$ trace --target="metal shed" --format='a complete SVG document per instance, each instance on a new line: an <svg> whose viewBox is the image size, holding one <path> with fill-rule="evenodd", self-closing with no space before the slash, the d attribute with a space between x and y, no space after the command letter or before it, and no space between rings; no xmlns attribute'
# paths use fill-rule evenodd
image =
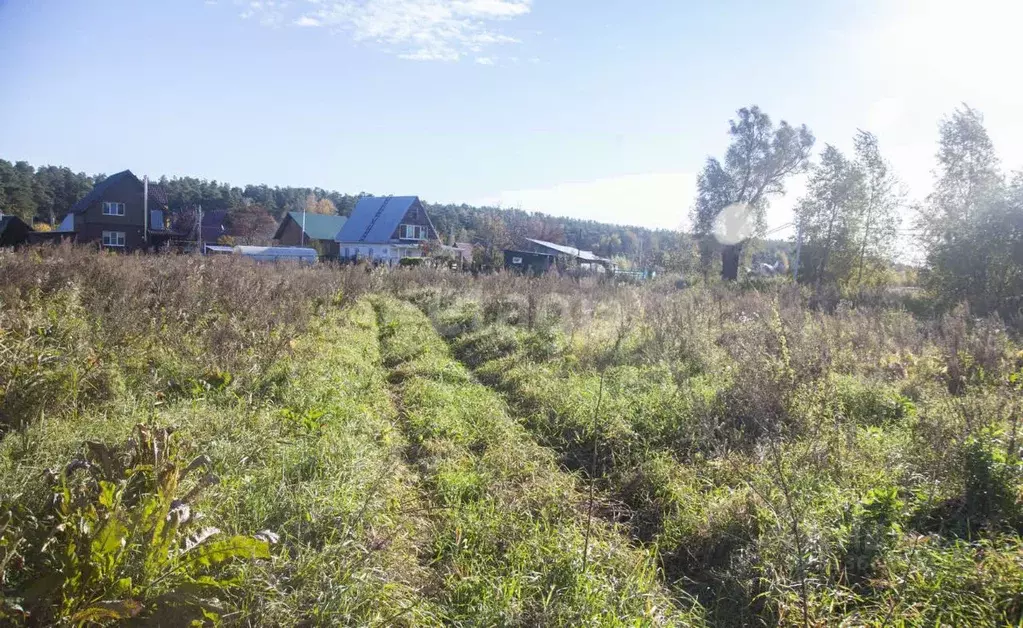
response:
<svg viewBox="0 0 1023 628"><path fill-rule="evenodd" d="M240 245L233 248L234 254L248 257L257 261L295 261L301 263L315 263L318 259L318 254L316 250L311 248L297 247L244 246Z"/></svg>
<svg viewBox="0 0 1023 628"><path fill-rule="evenodd" d="M542 253L512 250L504 250L504 262L505 268L531 274L541 274L547 271L554 265L555 259L554 255Z"/></svg>

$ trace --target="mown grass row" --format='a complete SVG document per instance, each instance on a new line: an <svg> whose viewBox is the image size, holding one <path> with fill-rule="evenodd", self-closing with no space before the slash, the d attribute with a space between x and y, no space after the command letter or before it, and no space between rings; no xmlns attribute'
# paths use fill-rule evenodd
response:
<svg viewBox="0 0 1023 628"><path fill-rule="evenodd" d="M794 360L785 328L769 321L768 343L753 354L757 369L733 362L720 371L697 368L681 379L665 364L629 360L613 346L583 349L596 360L580 360L557 328L518 329L471 301L439 306L427 296L419 300L462 360L473 366L480 379L502 392L521 422L569 468L595 473L603 492L622 502L634 538L657 546L667 578L678 589L697 595L717 624L887 623L999 625L1020 621L1023 599L1011 589L1023 574L1018 532L1023 492L1007 432L976 434L941 452L920 441L923 430L948 429L927 396L914 404L883 384L826 372L810 378ZM601 410L594 422L593 411L599 397ZM926 574L942 580L936 587ZM986 407L979 394L976 407Z"/></svg>
<svg viewBox="0 0 1023 628"><path fill-rule="evenodd" d="M409 444L408 459L420 470L435 517L430 565L438 574L438 589L432 593L434 602L447 613L444 620L456 624L491 625L641 625L701 623L699 611L689 603L673 603L659 584L657 571L648 553L634 550L610 528L599 522L593 527L587 564L583 558L587 540L585 510L574 476L560 472L549 451L537 445L508 414L500 397L476 381L452 356L423 313L407 303L382 298L376 301L384 362L388 366Z"/></svg>
<svg viewBox="0 0 1023 628"><path fill-rule="evenodd" d="M436 623L437 611L421 594L429 571L417 565L418 502L411 471L402 463L405 447L380 363L375 314L366 302L347 310L332 310L292 343L290 356L274 366L274 390L261 397L239 396L228 387L196 391L190 397L146 403L128 394L109 400L98 410L55 412L6 435L0 445L0 490L4 504L2 557L5 623L69 623L79 607L128 596L116 612L172 623L217 615L227 623L254 625L418 625ZM145 580L136 559L126 557L109 575L85 558L62 588L38 600L32 584L54 569L65 548L39 542L51 534L50 489L43 472L50 467L62 478L65 465L94 449L85 442L123 443L137 423L172 428L184 460L206 455L211 463L211 484L191 505L191 527L182 526L182 548L198 531L215 527L224 535L267 531L279 537L266 560L238 560L215 569L216 583L200 573L171 589L171 579ZM129 555L147 552L151 540L126 537ZM99 522L108 521L116 511L98 501L92 509ZM74 471L67 481L87 482L83 471ZM132 482L113 483L118 495ZM124 517L136 516L125 501Z"/></svg>

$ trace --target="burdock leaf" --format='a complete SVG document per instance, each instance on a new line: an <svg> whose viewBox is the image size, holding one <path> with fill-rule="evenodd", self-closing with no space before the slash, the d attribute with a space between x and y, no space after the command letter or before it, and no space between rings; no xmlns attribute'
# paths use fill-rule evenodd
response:
<svg viewBox="0 0 1023 628"><path fill-rule="evenodd" d="M269 544L251 537L241 535L200 545L183 555L182 567L189 573L201 567L211 567L233 559L266 559L270 558Z"/></svg>

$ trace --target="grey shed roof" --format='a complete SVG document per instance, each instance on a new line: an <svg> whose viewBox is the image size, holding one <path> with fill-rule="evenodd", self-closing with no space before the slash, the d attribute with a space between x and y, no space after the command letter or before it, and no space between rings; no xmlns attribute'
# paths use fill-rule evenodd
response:
<svg viewBox="0 0 1023 628"><path fill-rule="evenodd" d="M389 196L385 197L362 197L336 236L337 242L366 242L377 243L388 242L402 219L411 206L419 200L417 196Z"/></svg>
<svg viewBox="0 0 1023 628"><path fill-rule="evenodd" d="M572 247L564 246L541 240L527 238L528 241L543 247L589 262L609 262L610 260L598 256L591 252Z"/></svg>

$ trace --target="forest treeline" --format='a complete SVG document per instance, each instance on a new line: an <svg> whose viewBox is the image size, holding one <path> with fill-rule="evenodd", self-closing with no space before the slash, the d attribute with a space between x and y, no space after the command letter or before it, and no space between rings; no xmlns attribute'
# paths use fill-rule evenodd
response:
<svg viewBox="0 0 1023 628"><path fill-rule="evenodd" d="M472 242L493 253L512 244L517 237L531 237L594 251L603 256L619 258L628 262L683 271L693 258L693 240L680 232L614 225L588 220L554 217L537 212L493 207L477 207L466 204L427 204L431 219L446 242ZM167 178L154 179L166 194L170 212L180 216L188 215L201 206L204 212L226 210L232 218L236 236L255 241L269 239L282 216L289 211L304 211L348 216L364 193L350 194L319 188L270 186L263 184L240 187L223 182L192 177ZM89 175L66 167L50 165L35 167L24 161L11 162L0 159L0 212L18 216L30 223L57 225L73 204L104 178L104 174Z"/></svg>

